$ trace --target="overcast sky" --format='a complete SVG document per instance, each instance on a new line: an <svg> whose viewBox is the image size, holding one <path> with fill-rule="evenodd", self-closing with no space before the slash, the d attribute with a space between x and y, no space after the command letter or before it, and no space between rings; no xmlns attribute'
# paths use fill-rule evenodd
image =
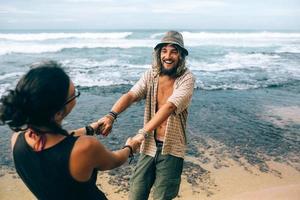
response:
<svg viewBox="0 0 300 200"><path fill-rule="evenodd" d="M284 29L300 29L300 0L249 0L245 1L241 0L0 0L0 30L11 29L116 29L257 29L261 30Z"/></svg>

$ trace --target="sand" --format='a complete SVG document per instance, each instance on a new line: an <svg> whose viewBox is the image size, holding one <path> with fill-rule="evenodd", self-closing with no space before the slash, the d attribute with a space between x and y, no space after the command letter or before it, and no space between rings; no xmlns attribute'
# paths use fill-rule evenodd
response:
<svg viewBox="0 0 300 200"><path fill-rule="evenodd" d="M253 167L249 167L246 171L244 167L232 162L229 167L218 169L216 169L210 166L203 166L204 168L209 169L210 173L209 179L211 180L206 187L200 185L196 186L187 182L187 178L184 174L182 177L182 182L179 194L177 200L187 199L188 200L219 200L223 199L230 200L236 200L240 199L245 200L249 199L278 200L282 200L286 199L293 200L300 200L300 172L289 166L284 164L274 162L268 163L274 171L281 172L279 173L264 173ZM0 180L0 200L36 199L34 197L18 177L14 170L2 169ZM123 191L120 191L120 187L109 184L110 175L106 172L101 172L98 178L98 185L106 194L109 199L115 199L117 200L128 199L127 192ZM194 160L196 162L198 161L191 157L186 160Z"/></svg>
<svg viewBox="0 0 300 200"><path fill-rule="evenodd" d="M300 107L298 106L284 106L286 107L278 106L279 107L273 106L269 106L265 108L266 112L267 113L263 116L262 117L263 119L271 122L280 127L283 127L292 123L299 124L300 124Z"/></svg>

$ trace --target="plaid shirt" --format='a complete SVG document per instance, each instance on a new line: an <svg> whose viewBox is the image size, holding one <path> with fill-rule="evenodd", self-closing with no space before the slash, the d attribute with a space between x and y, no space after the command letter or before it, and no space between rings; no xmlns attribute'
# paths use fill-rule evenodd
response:
<svg viewBox="0 0 300 200"><path fill-rule="evenodd" d="M184 157L186 146L186 123L188 114L187 110L191 100L194 88L195 79L192 73L188 69L184 74L176 78L172 95L169 97L167 101L173 103L176 107L175 112L168 117L167 122L165 133L165 138L162 151L163 155L169 154L178 157ZM144 120L144 124L150 121L156 112L158 84L159 75L155 75L153 69L148 69L143 75L140 79L130 90L139 100L146 99L145 105ZM153 130L151 136L147 137L143 143L141 147L141 152L147 155L154 157L156 153L156 145L154 136L154 132Z"/></svg>

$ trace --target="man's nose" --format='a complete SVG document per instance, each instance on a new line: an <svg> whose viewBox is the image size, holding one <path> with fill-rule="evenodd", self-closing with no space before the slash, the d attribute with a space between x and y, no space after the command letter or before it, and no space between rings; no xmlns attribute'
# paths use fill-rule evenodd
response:
<svg viewBox="0 0 300 200"><path fill-rule="evenodd" d="M165 56L166 58L170 58L171 56L171 52L166 52Z"/></svg>

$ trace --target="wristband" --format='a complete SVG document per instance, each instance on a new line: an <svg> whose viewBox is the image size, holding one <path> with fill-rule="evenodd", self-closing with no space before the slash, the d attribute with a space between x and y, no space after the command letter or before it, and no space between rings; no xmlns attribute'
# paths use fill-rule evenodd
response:
<svg viewBox="0 0 300 200"><path fill-rule="evenodd" d="M139 129L138 133L143 135L145 137L143 138L148 138L150 135L151 134L147 132L143 129Z"/></svg>
<svg viewBox="0 0 300 200"><path fill-rule="evenodd" d="M116 118L117 120L118 114L118 113L113 111L111 111L107 114L113 117L115 121Z"/></svg>
<svg viewBox="0 0 300 200"><path fill-rule="evenodd" d="M130 145L125 145L125 147L124 145L122 149L129 148L130 150L129 159L130 157L129 165L131 163L134 158L133 149Z"/></svg>
<svg viewBox="0 0 300 200"><path fill-rule="evenodd" d="M108 114L106 115L105 116L111 119L113 123L115 119L112 115Z"/></svg>
<svg viewBox="0 0 300 200"><path fill-rule="evenodd" d="M87 125L86 127L85 125L86 135L92 135L90 136L94 135L95 131L93 127L89 125Z"/></svg>

